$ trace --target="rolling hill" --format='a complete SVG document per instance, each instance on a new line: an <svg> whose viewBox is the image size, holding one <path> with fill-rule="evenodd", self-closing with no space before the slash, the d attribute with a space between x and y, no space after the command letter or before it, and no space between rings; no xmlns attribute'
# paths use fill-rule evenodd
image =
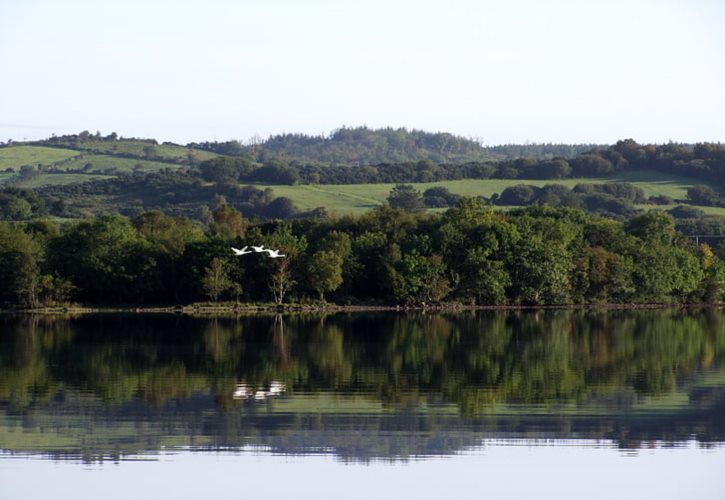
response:
<svg viewBox="0 0 725 500"><path fill-rule="evenodd" d="M499 194L508 187L523 184L542 186L550 184L557 184L571 188L578 184L595 184L615 182L624 182L643 189L646 196L664 195L677 200L684 200L687 195L687 188L696 185L703 184L703 180L657 172L643 171L627 171L614 176L591 178L537 180L515 179L470 179L411 184L421 192L432 187L444 187L453 193L464 196L480 196L491 197L495 192ZM390 183L382 184L310 185L285 186L281 185L260 185L259 188L272 187L276 195L290 198L302 210L309 210L323 206L339 214L354 213L361 213L384 203L394 185ZM717 207L700 207L708 213L725 215L725 209Z"/></svg>

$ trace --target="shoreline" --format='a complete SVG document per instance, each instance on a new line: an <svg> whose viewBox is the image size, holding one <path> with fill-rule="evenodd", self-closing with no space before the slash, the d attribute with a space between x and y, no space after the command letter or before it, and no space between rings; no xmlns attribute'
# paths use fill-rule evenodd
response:
<svg viewBox="0 0 725 500"><path fill-rule="evenodd" d="M128 306L64 306L27 309L0 309L0 315L26 314L31 315L82 314L115 313L207 315L254 314L337 313L374 312L420 312L443 313L471 311L564 310L627 310L682 309L725 309L725 303L674 304L660 303L636 304L576 304L554 305L478 305L446 304L409 306L361 305L341 305L335 304L313 305L291 304L282 305L268 304L197 304L166 306L146 306L142 307Z"/></svg>

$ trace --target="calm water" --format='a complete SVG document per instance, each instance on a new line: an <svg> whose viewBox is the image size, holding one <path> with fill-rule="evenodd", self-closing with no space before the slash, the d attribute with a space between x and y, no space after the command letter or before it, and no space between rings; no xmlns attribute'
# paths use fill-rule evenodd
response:
<svg viewBox="0 0 725 500"><path fill-rule="evenodd" d="M74 318L22 317L0 319L0 499L53 498L627 498L725 499L725 312L716 310L698 311L546 311L403 315L390 313L212 319L164 315L91 315Z"/></svg>

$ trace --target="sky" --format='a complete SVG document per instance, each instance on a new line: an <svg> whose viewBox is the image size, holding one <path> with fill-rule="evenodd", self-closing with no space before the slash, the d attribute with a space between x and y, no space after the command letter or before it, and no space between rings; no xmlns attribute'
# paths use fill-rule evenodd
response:
<svg viewBox="0 0 725 500"><path fill-rule="evenodd" d="M725 2L718 0L442 0L124 0L0 0L0 141L35 139L87 130L175 142L241 140L281 133L328 134L341 126L398 127L449 132L492 144L532 142L611 143L626 137L643 143L725 141Z"/></svg>

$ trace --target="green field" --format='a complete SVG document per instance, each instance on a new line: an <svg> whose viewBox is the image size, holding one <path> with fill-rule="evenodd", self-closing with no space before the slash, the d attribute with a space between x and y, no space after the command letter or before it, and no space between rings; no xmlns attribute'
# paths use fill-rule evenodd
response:
<svg viewBox="0 0 725 500"><path fill-rule="evenodd" d="M65 185L86 182L101 179L106 179L113 178L113 176L107 175L81 174L66 174L45 173L38 175L27 181L19 182L15 185L19 187L30 188L36 188L51 185Z"/></svg>
<svg viewBox="0 0 725 500"><path fill-rule="evenodd" d="M657 195L665 195L675 199L685 199L687 188L704 182L700 180L650 171L630 171L611 177L579 179L547 180L505 179L473 179L412 184L420 191L436 186L446 187L453 193L466 196L481 196L489 197L495 193L500 193L506 188L514 185L523 184L542 186L549 184L560 184L571 188L578 184L626 182L643 189L646 196ZM258 186L272 188L276 196L290 197L301 210L308 210L323 206L334 212L341 213L361 213L383 203L395 184L383 184L327 185L298 185L294 186L272 185ZM707 207L706 211L710 214L713 207ZM715 213L720 213L720 209L715 208Z"/></svg>
<svg viewBox="0 0 725 500"><path fill-rule="evenodd" d="M116 141L87 141L80 143L78 147L82 149L97 152L111 154L124 154L131 155L143 158L147 156L146 147L150 148L149 155L155 156L174 161L181 161L187 159L190 151L195 161L202 161L219 156L211 152L195 149L190 149L183 146L169 145L156 145L140 141L128 140L120 140Z"/></svg>
<svg viewBox="0 0 725 500"><path fill-rule="evenodd" d="M68 169L73 170L83 169L85 165L90 164L89 171L92 172L98 171L106 173L132 173L137 165L145 172L162 170L168 168L177 169L181 165L162 162L158 162L146 160L123 158L105 155L91 155L85 154L58 165L58 168L62 170Z"/></svg>
<svg viewBox="0 0 725 500"><path fill-rule="evenodd" d="M38 164L45 165L49 165L79 155L79 151L68 149L54 148L34 146L9 146L0 148L0 170L4 170L8 168L18 169L22 166L27 165L37 166Z"/></svg>

